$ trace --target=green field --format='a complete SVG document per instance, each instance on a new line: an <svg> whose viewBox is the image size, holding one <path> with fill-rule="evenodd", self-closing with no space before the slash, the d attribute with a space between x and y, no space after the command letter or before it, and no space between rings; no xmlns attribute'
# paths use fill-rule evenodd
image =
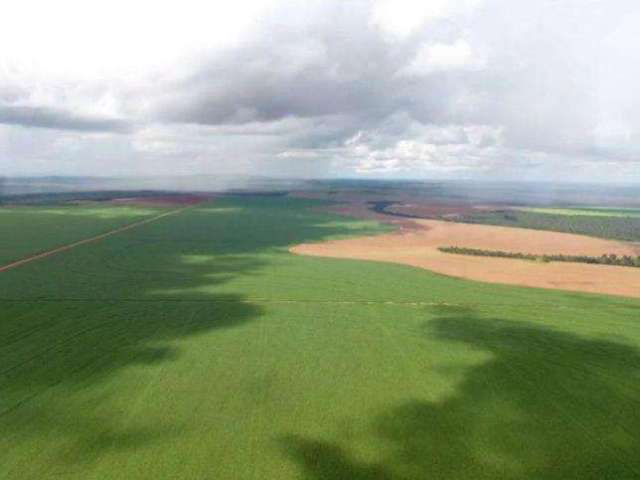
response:
<svg viewBox="0 0 640 480"><path fill-rule="evenodd" d="M545 208L523 207L516 210L531 212L556 215L577 216L617 217L626 218L636 218L640 217L640 209L622 208L604 208L600 207L586 208Z"/></svg>
<svg viewBox="0 0 640 480"><path fill-rule="evenodd" d="M25 206L7 207L0 207L0 266L28 256L82 239L94 236L143 219L162 213L163 209L151 207L97 205L77 205L42 207Z"/></svg>
<svg viewBox="0 0 640 480"><path fill-rule="evenodd" d="M640 242L640 214L636 216L615 214L620 210L598 209L582 210L578 213L574 210L560 209L513 209L481 212L465 215L455 220L461 222L517 227L571 233L627 241ZM629 212L637 212L637 210L629 210ZM614 213L602 213L606 211Z"/></svg>
<svg viewBox="0 0 640 480"><path fill-rule="evenodd" d="M290 244L383 231L381 226L318 212L311 201L258 197L219 200L0 274L0 479L336 479L372 480L455 479L640 479L640 302L618 298L491 285L455 279L399 265L293 256L286 250ZM99 230L104 226L98 216L85 216L85 228ZM20 248L17 230L9 243L0 237L4 252ZM72 216L41 213L54 225Z"/></svg>

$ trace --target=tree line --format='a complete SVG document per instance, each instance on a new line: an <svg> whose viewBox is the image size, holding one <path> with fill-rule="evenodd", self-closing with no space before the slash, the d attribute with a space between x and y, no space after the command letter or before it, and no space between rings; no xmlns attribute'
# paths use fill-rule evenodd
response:
<svg viewBox="0 0 640 480"><path fill-rule="evenodd" d="M620 256L615 254L604 254L600 256L573 255L555 254L544 254L544 255L525 253L500 251L487 250L453 246L438 247L441 252L456 254L478 256L519 259L532 261L549 262L566 262L621 266L636 267L640 267L640 256L635 257L627 255Z"/></svg>

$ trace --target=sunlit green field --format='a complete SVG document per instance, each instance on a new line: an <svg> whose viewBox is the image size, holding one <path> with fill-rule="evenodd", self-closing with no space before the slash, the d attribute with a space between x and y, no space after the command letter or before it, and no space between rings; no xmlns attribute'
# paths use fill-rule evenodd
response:
<svg viewBox="0 0 640 480"><path fill-rule="evenodd" d="M490 285L454 279L403 266L294 256L286 249L290 244L381 232L384 227L319 212L310 201L281 198L222 199L0 274L0 478L19 479L376 479L631 479L640 477L640 302L618 298ZM9 242L0 236L3 251L19 250L19 230ZM85 228L102 229L101 219L87 215ZM51 226L73 217L50 215ZM0 232L7 222L0 215Z"/></svg>
<svg viewBox="0 0 640 480"><path fill-rule="evenodd" d="M506 226L571 233L625 241L640 242L640 211L631 209L615 210L601 208L585 210L563 209L537 209L517 209L490 211L480 211L464 216L458 220L465 222Z"/></svg>
<svg viewBox="0 0 640 480"><path fill-rule="evenodd" d="M640 218L640 209L624 208L604 208L600 207L586 208L548 208L523 207L517 209L522 211L555 215L580 216L612 217L627 218Z"/></svg>

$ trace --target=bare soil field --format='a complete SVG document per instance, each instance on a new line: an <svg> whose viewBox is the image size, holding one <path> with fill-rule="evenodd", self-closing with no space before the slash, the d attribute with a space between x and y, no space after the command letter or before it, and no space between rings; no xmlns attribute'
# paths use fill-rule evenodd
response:
<svg viewBox="0 0 640 480"><path fill-rule="evenodd" d="M510 259L456 255L440 252L437 247L450 246L539 254L560 254L598 256L603 254L640 255L640 246L626 243L570 234L495 226L462 224L433 220L414 220L412 228L401 228L394 233L371 237L331 241L323 243L298 245L291 249L292 253L317 256L371 260L404 264L427 269L443 274L486 282L627 296L640 298L640 269L627 267L582 264L576 263L542 263Z"/></svg>

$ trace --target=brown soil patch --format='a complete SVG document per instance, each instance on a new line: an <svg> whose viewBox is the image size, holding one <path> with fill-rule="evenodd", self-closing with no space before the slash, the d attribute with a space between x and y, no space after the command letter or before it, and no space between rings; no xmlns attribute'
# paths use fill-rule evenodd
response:
<svg viewBox="0 0 640 480"><path fill-rule="evenodd" d="M618 241L602 239L580 235L556 232L499 226L469 224L431 220L415 220L422 228L421 236L432 246L443 246L452 245L471 248L540 254L558 254L598 256L613 253L619 255L640 255L640 246Z"/></svg>
<svg viewBox="0 0 640 480"><path fill-rule="evenodd" d="M363 238L331 241L317 244L304 244L293 247L291 251L298 254L328 257L372 260L404 264L427 269L444 274L478 281L626 296L640 298L640 269L636 268L574 263L540 263L520 260L448 254L438 251L439 246L452 246L540 254L564 254L598 256L603 254L640 255L640 246L578 235L505 227L463 224L432 220L414 220L416 228L400 230L391 234Z"/></svg>

